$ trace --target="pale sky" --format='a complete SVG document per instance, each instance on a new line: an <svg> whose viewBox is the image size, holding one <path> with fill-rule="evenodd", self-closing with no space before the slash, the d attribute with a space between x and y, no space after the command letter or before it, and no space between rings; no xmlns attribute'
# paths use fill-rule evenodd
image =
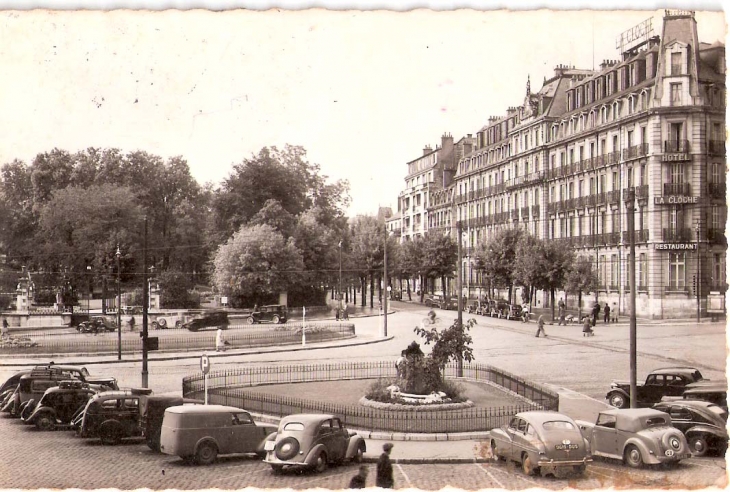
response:
<svg viewBox="0 0 730 492"><path fill-rule="evenodd" d="M661 35L663 12L563 11L356 12L312 10L304 11L70 12L0 12L0 129L0 165L18 157L29 164L36 154L57 147L73 152L88 147L117 147L126 152L139 149L166 157L183 155L197 181L219 183L237 162L266 146L301 145L307 149L310 161L320 163L324 175L350 181L352 202L349 214L374 214L379 206L396 207L397 194L403 189L407 162L420 156L424 145L437 146L444 131L458 139L481 128L491 115L504 115L507 107L522 104L528 74L535 93L557 64L569 64L579 68L597 67L602 60L620 58L614 42L618 34L651 16L656 35ZM725 41L726 28L724 12L696 12L700 42Z"/></svg>

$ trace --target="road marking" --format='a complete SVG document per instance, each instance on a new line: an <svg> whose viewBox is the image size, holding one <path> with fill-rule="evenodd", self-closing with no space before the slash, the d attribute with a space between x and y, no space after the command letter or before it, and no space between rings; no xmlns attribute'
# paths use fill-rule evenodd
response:
<svg viewBox="0 0 730 492"><path fill-rule="evenodd" d="M402 475L404 476L409 487L412 487L412 484L408 476L405 472L400 464L396 464Z"/></svg>
<svg viewBox="0 0 730 492"><path fill-rule="evenodd" d="M506 487L495 477L485 468L484 468L482 464L476 464L477 467L481 469L484 473L486 473L489 478L499 486L499 488L505 489Z"/></svg>
<svg viewBox="0 0 730 492"><path fill-rule="evenodd" d="M515 473L521 473L521 467L518 466L516 472L500 469L502 468L494 468L494 470L499 471L505 474L506 475L513 476L527 482L539 487L540 487L540 484L536 481L526 478L523 476Z"/></svg>

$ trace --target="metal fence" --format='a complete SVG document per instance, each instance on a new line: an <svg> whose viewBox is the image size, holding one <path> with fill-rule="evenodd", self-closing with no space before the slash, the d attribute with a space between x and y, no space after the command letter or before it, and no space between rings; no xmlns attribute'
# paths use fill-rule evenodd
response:
<svg viewBox="0 0 730 492"><path fill-rule="evenodd" d="M491 366L477 363L465 364L463 368L464 379L493 383L526 398L529 402L511 407L491 408L472 408L443 411L393 411L350 405L342 405L250 391L244 388L257 385L354 379L394 378L396 374L394 364L388 361L348 363L281 366L249 367L213 372L208 375L209 398L211 402L241 407L253 412L282 416L297 413L329 413L337 415L349 426L360 429L428 433L461 432L487 430L505 424L516 412L539 409L557 410L559 402L558 394L537 384ZM203 398L205 379L202 373L183 378L182 389L184 397ZM445 370L445 377L455 378L457 369L455 364L448 364Z"/></svg>
<svg viewBox="0 0 730 492"><path fill-rule="evenodd" d="M51 334L25 335L17 337L37 344L31 347L27 342L20 346L0 345L0 354L96 353L117 352L118 340L116 331L96 334L77 334L65 335ZM270 325L268 330L261 330L258 324L256 330L225 330L225 340L230 343L230 349L302 343L302 327L300 322L282 325ZM216 330L183 334L179 332L169 333L162 331L150 331L148 335L158 337L158 350L195 350L215 348ZM355 337L355 327L353 323L331 322L308 322L305 331L306 342L311 343ZM142 352L142 339L135 334L129 338L128 332L123 334L121 344L123 353Z"/></svg>

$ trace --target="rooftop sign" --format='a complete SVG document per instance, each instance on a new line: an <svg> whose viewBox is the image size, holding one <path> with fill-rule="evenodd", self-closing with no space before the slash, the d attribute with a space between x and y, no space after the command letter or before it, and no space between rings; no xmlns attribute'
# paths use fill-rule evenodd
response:
<svg viewBox="0 0 730 492"><path fill-rule="evenodd" d="M648 19L625 31L616 38L616 48L620 50L622 53L629 49L647 41L653 32L652 22L652 18L648 18Z"/></svg>

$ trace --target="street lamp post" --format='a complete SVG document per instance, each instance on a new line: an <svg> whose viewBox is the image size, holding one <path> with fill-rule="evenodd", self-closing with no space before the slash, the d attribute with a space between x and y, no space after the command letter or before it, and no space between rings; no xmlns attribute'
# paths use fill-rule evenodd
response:
<svg viewBox="0 0 730 492"><path fill-rule="evenodd" d="M342 303L342 241L340 240L338 244L339 250L339 270L338 291L338 308L340 308Z"/></svg>
<svg viewBox="0 0 730 492"><path fill-rule="evenodd" d="M121 360L122 356L121 331L121 297L120 274L120 264L121 252L118 244L115 255L116 259L117 279L117 317L118 339L118 360Z"/></svg>
<svg viewBox="0 0 730 492"><path fill-rule="evenodd" d="M697 263L696 284L697 306L697 322L700 323L701 311L701 305L700 294L702 282L701 281L701 267L700 244L700 225L699 220L696 225L697 251Z"/></svg>
<svg viewBox="0 0 730 492"><path fill-rule="evenodd" d="M92 282L91 273L92 267L89 265L87 265L88 279L88 285L87 310L87 314L90 320L90 302L92 294Z"/></svg>
<svg viewBox="0 0 730 492"><path fill-rule="evenodd" d="M383 328L383 337L387 337L387 322L388 300L388 294L387 290L388 282L388 244L388 236L387 225L385 231L384 254L384 281L383 304L384 309Z"/></svg>

